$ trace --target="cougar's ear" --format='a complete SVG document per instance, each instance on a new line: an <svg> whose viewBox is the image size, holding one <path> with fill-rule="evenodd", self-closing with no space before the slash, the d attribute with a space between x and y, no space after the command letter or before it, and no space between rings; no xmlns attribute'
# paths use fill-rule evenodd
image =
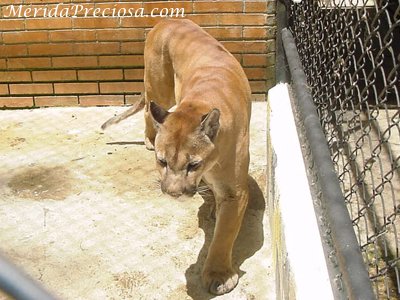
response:
<svg viewBox="0 0 400 300"><path fill-rule="evenodd" d="M160 106L155 103L156 102L151 101L150 104L150 113L152 117L154 123L157 128L164 122L166 118L169 114L169 112Z"/></svg>
<svg viewBox="0 0 400 300"><path fill-rule="evenodd" d="M202 117L201 126L200 124L200 129L204 134L208 136L211 141L213 141L217 134L220 125L219 123L220 111L217 109L213 109L207 114Z"/></svg>

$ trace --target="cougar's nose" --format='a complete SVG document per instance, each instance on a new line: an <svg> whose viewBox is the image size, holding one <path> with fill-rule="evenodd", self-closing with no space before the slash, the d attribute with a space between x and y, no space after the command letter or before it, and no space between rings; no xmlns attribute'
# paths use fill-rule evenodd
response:
<svg viewBox="0 0 400 300"><path fill-rule="evenodd" d="M177 198L181 196L182 196L183 193L177 190L169 189L171 188L166 188L166 187L162 185L161 188L162 192L165 194L167 194L175 198Z"/></svg>
<svg viewBox="0 0 400 300"><path fill-rule="evenodd" d="M175 198L177 198L183 195L184 191L184 183L181 174L176 174L172 172L162 181L161 187L163 192Z"/></svg>
<svg viewBox="0 0 400 300"><path fill-rule="evenodd" d="M167 194L175 198L178 198L184 194L180 192L167 192Z"/></svg>

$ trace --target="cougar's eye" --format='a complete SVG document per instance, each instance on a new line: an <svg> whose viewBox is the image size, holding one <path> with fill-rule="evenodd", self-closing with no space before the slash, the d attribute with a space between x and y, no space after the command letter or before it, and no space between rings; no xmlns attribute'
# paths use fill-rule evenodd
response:
<svg viewBox="0 0 400 300"><path fill-rule="evenodd" d="M195 162L190 162L187 167L188 172L195 171L200 167L201 163L201 161L193 161Z"/></svg>
<svg viewBox="0 0 400 300"><path fill-rule="evenodd" d="M167 161L165 159L161 158L157 158L157 161L160 166L164 168L167 166Z"/></svg>

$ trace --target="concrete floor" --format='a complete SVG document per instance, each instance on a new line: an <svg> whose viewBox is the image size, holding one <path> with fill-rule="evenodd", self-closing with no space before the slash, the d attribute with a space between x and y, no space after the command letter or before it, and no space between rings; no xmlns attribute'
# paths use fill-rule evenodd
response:
<svg viewBox="0 0 400 300"><path fill-rule="evenodd" d="M154 153L146 150L143 143L143 117L141 113L103 132L99 129L101 124L115 113L127 109L122 107L101 108L53 108L29 110L0 110L0 250L7 256L61 299L210 299L214 297L204 292L200 282L200 272L212 234L214 223L208 216L208 204L199 196L183 201L175 200L161 194L156 182L157 174L155 168ZM253 108L251 139L251 153L252 157L250 169L252 198L233 254L241 275L239 286L231 293L217 299L274 299L275 295L268 221L266 216L264 192L266 180L266 103L254 103ZM8 299L3 294L0 299Z"/></svg>

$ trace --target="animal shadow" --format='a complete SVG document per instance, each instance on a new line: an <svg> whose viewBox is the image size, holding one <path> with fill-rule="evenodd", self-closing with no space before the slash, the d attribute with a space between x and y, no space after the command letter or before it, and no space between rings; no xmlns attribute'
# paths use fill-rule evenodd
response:
<svg viewBox="0 0 400 300"><path fill-rule="evenodd" d="M241 228L233 249L233 260L234 268L239 271L239 277L241 277L246 273L239 269L243 262L254 255L262 246L264 242L263 220L265 208L265 199L263 193L255 180L249 176L249 181L250 197ZM204 231L205 239L203 246L198 256L197 261L188 268L185 273L187 284L187 294L195 300L208 300L217 296L209 294L202 284L201 279L202 268L206 258L209 246L213 237L213 232L215 225L215 220L211 217L211 213L214 201L212 194L208 196L203 196L204 203L199 209L198 215L199 227Z"/></svg>

